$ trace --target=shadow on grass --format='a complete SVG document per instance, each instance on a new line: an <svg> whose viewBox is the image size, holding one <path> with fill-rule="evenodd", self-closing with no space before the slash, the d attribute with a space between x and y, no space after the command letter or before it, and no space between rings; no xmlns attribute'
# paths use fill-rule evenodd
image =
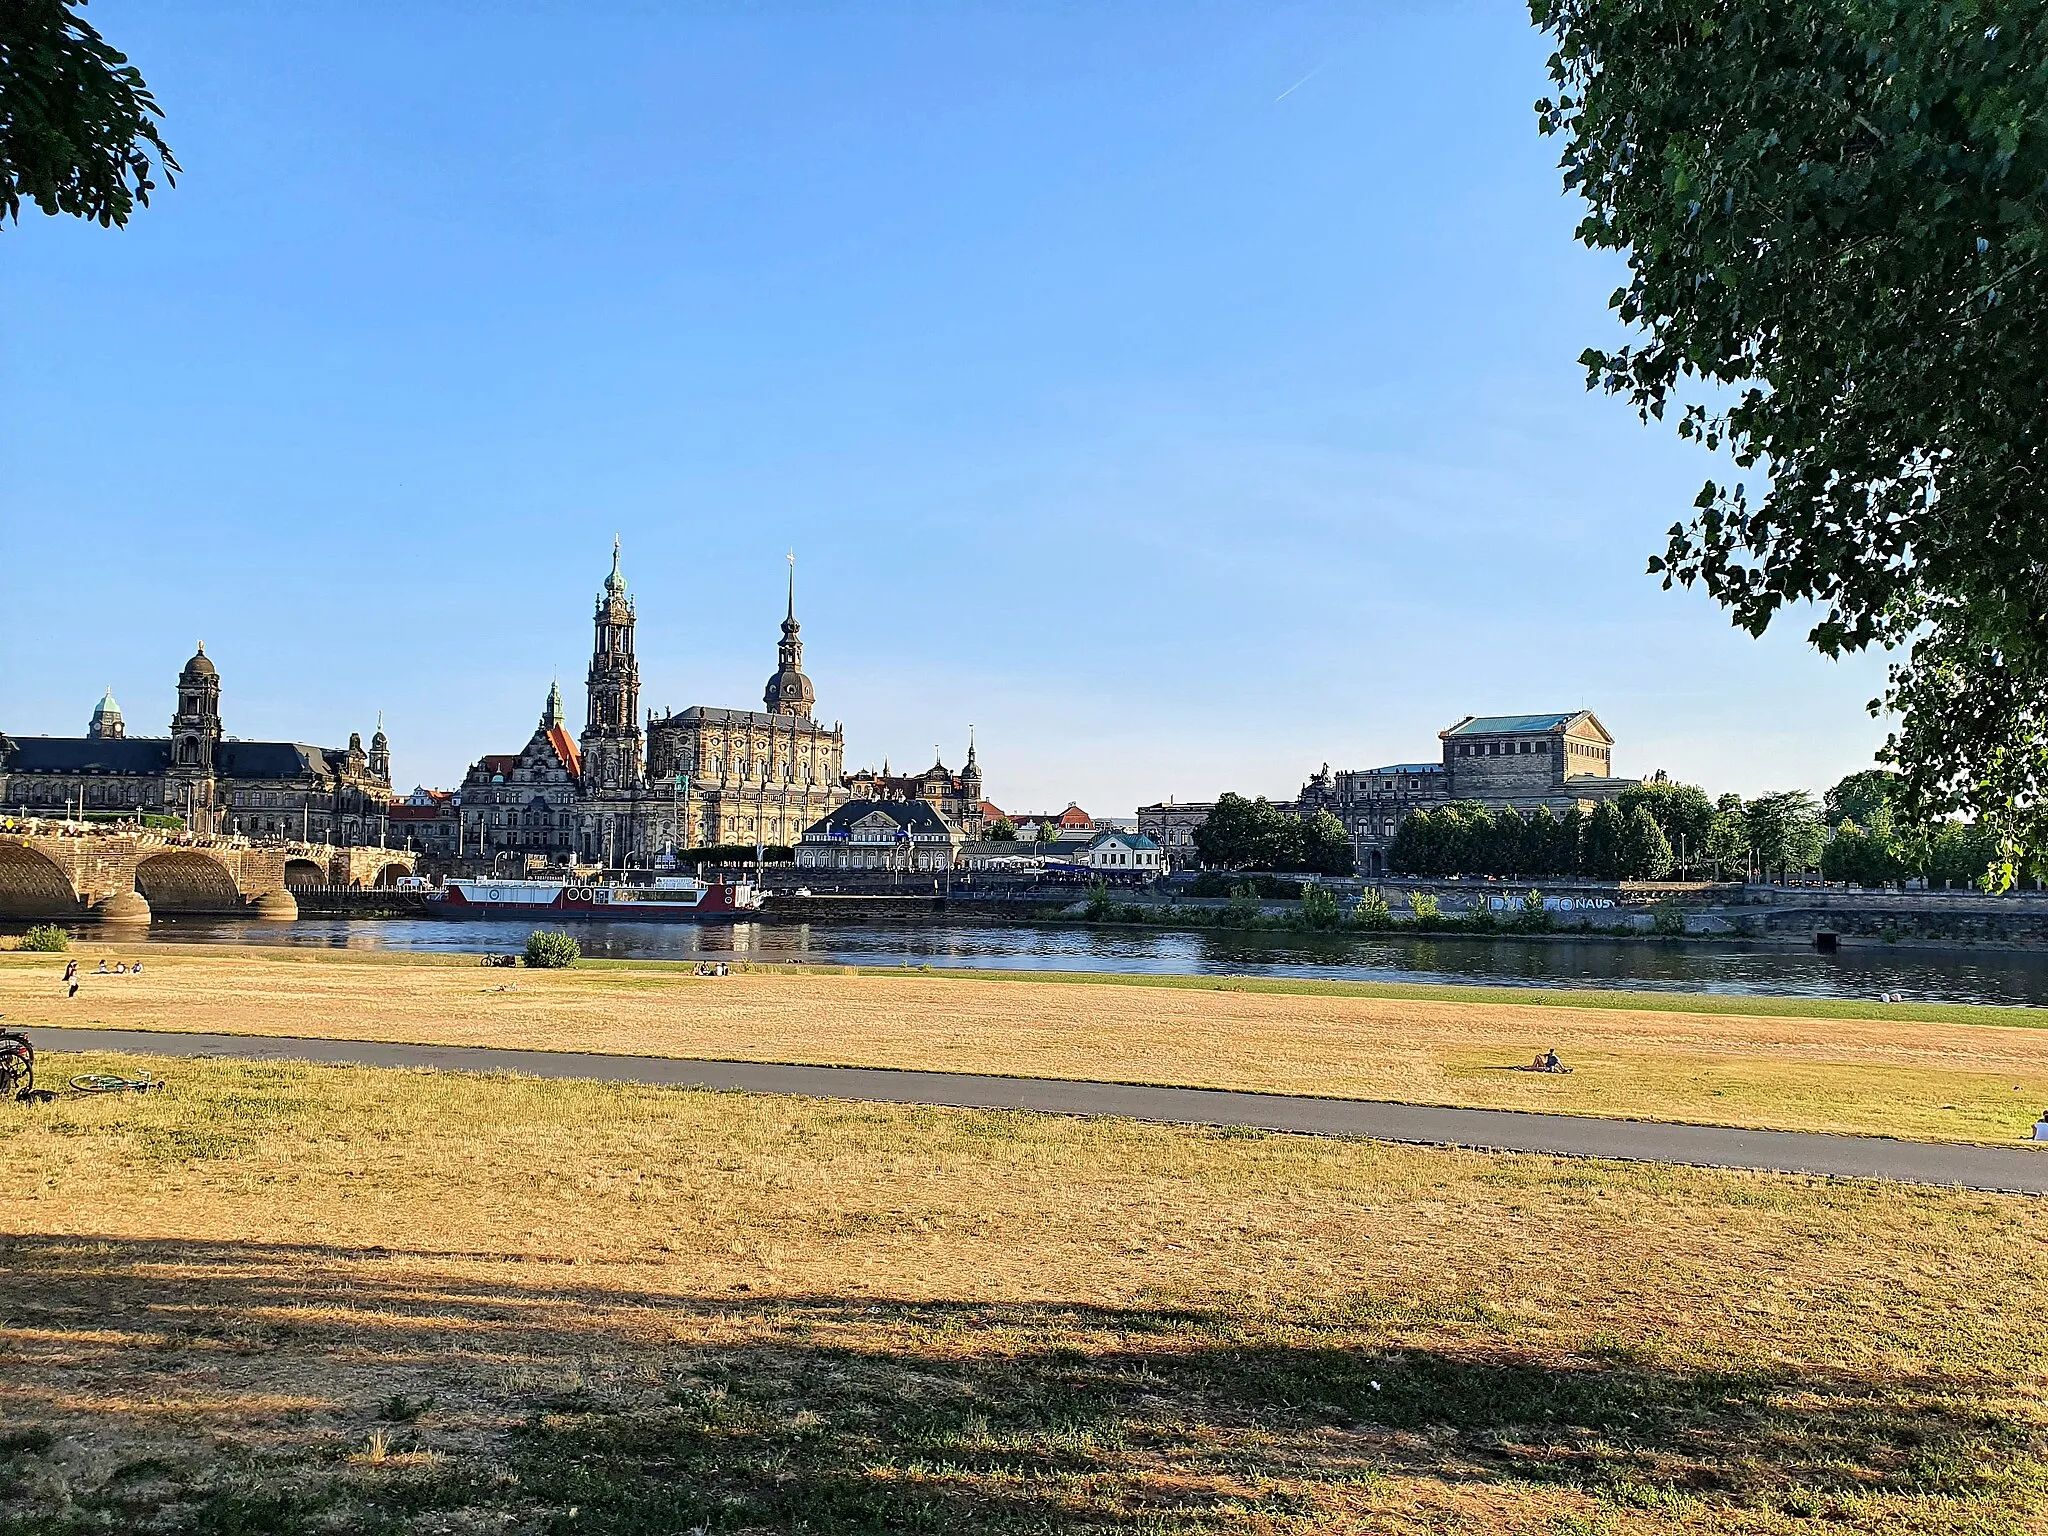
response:
<svg viewBox="0 0 2048 1536"><path fill-rule="evenodd" d="M518 1529L619 1535L694 1531L1204 1531L1336 1519L1387 1473L1537 1493L1550 1486L1647 1509L1720 1505L1844 1516L1871 1494L1911 1495L1963 1515L2040 1486L2039 1427L2000 1406L2007 1384L1979 1377L1876 1376L1788 1366L1737 1372L1679 1368L1617 1349L1541 1355L1468 1319L1368 1301L1285 1315L1080 1306L913 1303L857 1296L697 1296L561 1283L575 1271L529 1264L402 1272L365 1249L27 1238L0 1245L11 1421L0 1447L0 1529L57 1533L148 1522L206 1533L423 1530L457 1509ZM136 1453L91 1475L49 1476L71 1443L120 1442L127 1433ZM176 1452L162 1446L169 1420L195 1431ZM80 1411L78 1386L121 1406ZM1432 1348L1411 1341L1433 1330L1465 1342Z"/></svg>

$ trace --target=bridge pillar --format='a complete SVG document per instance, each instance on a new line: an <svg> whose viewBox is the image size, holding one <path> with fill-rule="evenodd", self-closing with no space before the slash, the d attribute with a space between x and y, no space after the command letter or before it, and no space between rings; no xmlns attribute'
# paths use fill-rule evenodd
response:
<svg viewBox="0 0 2048 1536"><path fill-rule="evenodd" d="M150 906L140 893L131 889L127 891L115 891L91 906L87 915L101 922L129 924L148 924L152 915Z"/></svg>
<svg viewBox="0 0 2048 1536"><path fill-rule="evenodd" d="M253 901L249 909L253 916L265 921L293 921L299 916L299 910L295 898L287 889L279 888L262 894Z"/></svg>

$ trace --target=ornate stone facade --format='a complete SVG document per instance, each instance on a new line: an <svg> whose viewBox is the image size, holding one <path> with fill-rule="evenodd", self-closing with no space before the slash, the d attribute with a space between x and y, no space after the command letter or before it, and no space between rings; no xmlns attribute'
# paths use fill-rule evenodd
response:
<svg viewBox="0 0 2048 1536"><path fill-rule="evenodd" d="M814 719L815 689L804 671L801 629L794 612L794 562L774 670L765 686L761 710L699 706L640 714L640 676L635 644L636 614L615 541L613 565L596 602L585 730L577 743L561 728L559 694L553 697L525 751L481 758L463 782L459 812L445 811L436 826L447 843L445 817L459 814L454 838L464 856L516 854L551 863L649 865L682 850L715 846L790 846L855 795L930 803L961 829L982 825L981 774L972 745L959 775L940 765L907 779L845 774L843 730Z"/></svg>
<svg viewBox="0 0 2048 1536"><path fill-rule="evenodd" d="M435 829L426 835L435 851L459 857L497 859L509 853L556 864L573 862L580 851L584 773L580 748L567 729L559 685L553 686L533 734L519 753L486 755L470 768L455 802L434 807ZM452 850L446 826L453 822Z"/></svg>
<svg viewBox="0 0 2048 1536"><path fill-rule="evenodd" d="M851 800L930 804L971 841L981 838L987 810L975 743L970 729L970 742L962 769L956 775L936 756L933 766L919 774L898 776L890 774L886 761L881 771L863 769L845 777L845 789Z"/></svg>
<svg viewBox="0 0 2048 1536"><path fill-rule="evenodd" d="M762 712L697 705L649 719L645 822L651 846L794 845L807 827L845 802L848 794L841 782L844 742L840 726L824 727L811 717L816 693L802 666L800 626L794 615L794 566L792 560L788 604L778 647L778 666L764 689Z"/></svg>
<svg viewBox="0 0 2048 1536"><path fill-rule="evenodd" d="M881 800L852 800L807 828L794 847L796 862L803 869L928 874L951 870L964 840L961 829L921 798Z"/></svg>
<svg viewBox="0 0 2048 1536"><path fill-rule="evenodd" d="M177 816L194 832L295 839L341 846L376 846L389 835L389 742L380 724L366 752L356 732L346 748L235 739L223 730L221 676L202 644L178 676L177 705L167 737L130 737L110 690L94 709L87 734L79 738L0 736L0 805L46 815L123 813Z"/></svg>

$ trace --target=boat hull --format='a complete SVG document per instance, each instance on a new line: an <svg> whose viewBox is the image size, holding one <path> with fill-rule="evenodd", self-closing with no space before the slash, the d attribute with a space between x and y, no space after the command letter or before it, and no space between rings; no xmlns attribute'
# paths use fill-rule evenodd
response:
<svg viewBox="0 0 2048 1536"><path fill-rule="evenodd" d="M751 889L712 883L699 891L625 896L603 886L559 886L544 894L481 883L469 889L451 886L427 895L426 908L429 915L458 920L509 920L692 923L727 922L759 916L759 904Z"/></svg>

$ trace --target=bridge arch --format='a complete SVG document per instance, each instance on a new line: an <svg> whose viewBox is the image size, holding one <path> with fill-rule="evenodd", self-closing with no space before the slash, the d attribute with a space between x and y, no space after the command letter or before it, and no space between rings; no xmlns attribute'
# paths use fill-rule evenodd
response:
<svg viewBox="0 0 2048 1536"><path fill-rule="evenodd" d="M78 894L68 873L56 862L32 847L15 843L0 843L0 915L11 917L76 916L79 911Z"/></svg>
<svg viewBox="0 0 2048 1536"><path fill-rule="evenodd" d="M204 851L173 848L150 856L137 863L135 885L154 912L240 912L245 904L234 874L221 862Z"/></svg>
<svg viewBox="0 0 2048 1536"><path fill-rule="evenodd" d="M284 864L283 881L288 890L328 885L330 877L327 868L314 860L302 858L291 858Z"/></svg>
<svg viewBox="0 0 2048 1536"><path fill-rule="evenodd" d="M367 883L378 888L391 888L399 878L413 874L412 866L400 861L393 861L385 864L375 872L374 878Z"/></svg>

